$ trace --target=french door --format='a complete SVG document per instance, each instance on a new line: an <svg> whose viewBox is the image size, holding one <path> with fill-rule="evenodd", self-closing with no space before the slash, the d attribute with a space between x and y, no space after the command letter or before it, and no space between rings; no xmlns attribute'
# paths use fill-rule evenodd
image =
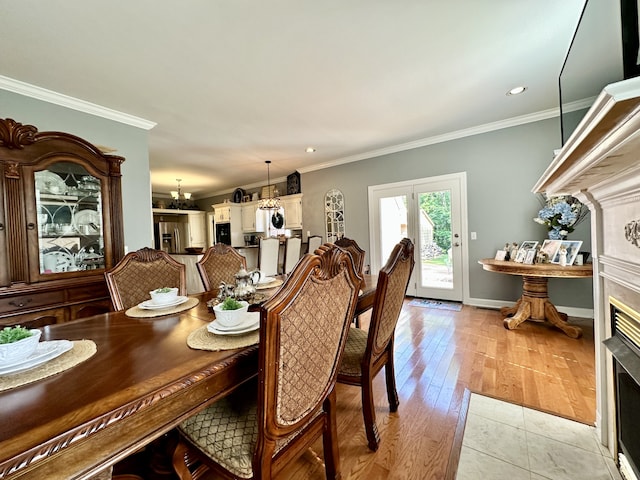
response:
<svg viewBox="0 0 640 480"><path fill-rule="evenodd" d="M456 301L462 301L464 297L466 272L465 263L467 248L462 240L466 231L466 173L460 173L403 182L369 187L369 205L372 273L378 271L386 262L395 244L404 237L411 238L415 246L415 268L406 293L411 296Z"/></svg>

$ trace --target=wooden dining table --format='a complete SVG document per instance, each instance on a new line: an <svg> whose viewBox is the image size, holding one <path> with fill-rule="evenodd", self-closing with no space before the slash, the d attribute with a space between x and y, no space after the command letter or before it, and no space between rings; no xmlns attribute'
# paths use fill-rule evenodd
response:
<svg viewBox="0 0 640 480"><path fill-rule="evenodd" d="M198 305L184 312L152 318L131 318L122 311L98 315L70 322L43 327L42 341L92 339L98 350L88 360L53 376L0 393L0 479L66 480L87 478L123 459L172 429L184 420L230 392L236 387L257 374L258 364L258 345L231 350L213 351L191 349L186 345L189 334L215 318L205 303L215 296L213 291L195 295L200 301ZM373 307L377 276L366 275L356 309L358 315Z"/></svg>

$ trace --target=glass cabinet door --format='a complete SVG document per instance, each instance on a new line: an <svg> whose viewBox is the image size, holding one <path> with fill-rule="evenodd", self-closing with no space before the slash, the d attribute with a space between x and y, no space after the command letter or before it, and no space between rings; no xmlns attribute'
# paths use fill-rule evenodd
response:
<svg viewBox="0 0 640 480"><path fill-rule="evenodd" d="M47 169L34 172L37 225L39 244L39 273L45 275L105 268L104 254L102 183L100 179L90 174L83 166L76 163L63 161L50 164Z"/></svg>

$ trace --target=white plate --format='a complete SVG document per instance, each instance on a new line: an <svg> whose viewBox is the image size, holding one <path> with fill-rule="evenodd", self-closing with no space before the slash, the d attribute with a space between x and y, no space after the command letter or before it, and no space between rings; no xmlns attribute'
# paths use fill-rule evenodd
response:
<svg viewBox="0 0 640 480"><path fill-rule="evenodd" d="M64 180L60 176L53 172L46 170L41 171L34 172L36 187L36 189L43 193L49 193L62 195L66 193L68 188Z"/></svg>
<svg viewBox="0 0 640 480"><path fill-rule="evenodd" d="M69 350L73 347L73 343L68 340L57 340L53 341L40 341L34 353L25 359L9 364L0 365L0 375L5 375L20 372L28 369L33 368L57 357Z"/></svg>
<svg viewBox="0 0 640 480"><path fill-rule="evenodd" d="M71 271L69 270L74 264L74 260L72 255L63 251L60 250L48 252L43 254L43 266L45 270L51 270L52 273L58 272L62 272Z"/></svg>
<svg viewBox="0 0 640 480"><path fill-rule="evenodd" d="M276 278L267 276L260 279L258 283L260 285L262 285L270 283L276 280Z"/></svg>
<svg viewBox="0 0 640 480"><path fill-rule="evenodd" d="M210 332L219 335L238 335L254 331L260 328L260 312L247 312L246 316L242 323L236 327L225 327L218 324L215 320L207 325L207 330Z"/></svg>
<svg viewBox="0 0 640 480"><path fill-rule="evenodd" d="M154 303L150 300L145 301L139 304L138 307L143 309L154 310L163 309L172 307L177 306L187 301L189 297L185 296L177 296L175 301L168 303L159 305Z"/></svg>
<svg viewBox="0 0 640 480"><path fill-rule="evenodd" d="M93 224L97 226L100 224L100 216L97 211L89 209L84 209L86 210L81 210L75 213L73 220L75 226L85 226ZM91 227L94 232L96 231L95 228Z"/></svg>
<svg viewBox="0 0 640 480"><path fill-rule="evenodd" d="M277 287L283 284L283 281L279 279L274 278L271 282L264 284L260 283L254 287L258 290L268 289Z"/></svg>

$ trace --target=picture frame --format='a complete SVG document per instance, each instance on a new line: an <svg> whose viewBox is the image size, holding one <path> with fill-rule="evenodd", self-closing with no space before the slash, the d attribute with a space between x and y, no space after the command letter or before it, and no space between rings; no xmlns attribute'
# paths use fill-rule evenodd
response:
<svg viewBox="0 0 640 480"><path fill-rule="evenodd" d="M528 265L534 264L537 252L535 248L526 251L526 255L523 263L526 264L530 264Z"/></svg>
<svg viewBox="0 0 640 480"><path fill-rule="evenodd" d="M523 241L520 246L516 255L515 262L520 263L525 263L525 260L529 251L535 249L539 242L537 241Z"/></svg>
<svg viewBox="0 0 640 480"><path fill-rule="evenodd" d="M517 263L524 263L527 253L528 250L521 248L518 251L514 260Z"/></svg>
<svg viewBox="0 0 640 480"><path fill-rule="evenodd" d="M562 241L563 240L556 240L546 239L543 243L540 250L542 253L546 254L550 262L555 258Z"/></svg>
<svg viewBox="0 0 640 480"><path fill-rule="evenodd" d="M560 263L560 257L559 253L562 246L567 250L566 266L571 266L574 262L577 255L582 245L583 241L576 241L562 240L559 245L554 256L551 261L551 263L558 264Z"/></svg>
<svg viewBox="0 0 640 480"><path fill-rule="evenodd" d="M500 260L504 261L506 257L506 250L497 250L494 260Z"/></svg>

